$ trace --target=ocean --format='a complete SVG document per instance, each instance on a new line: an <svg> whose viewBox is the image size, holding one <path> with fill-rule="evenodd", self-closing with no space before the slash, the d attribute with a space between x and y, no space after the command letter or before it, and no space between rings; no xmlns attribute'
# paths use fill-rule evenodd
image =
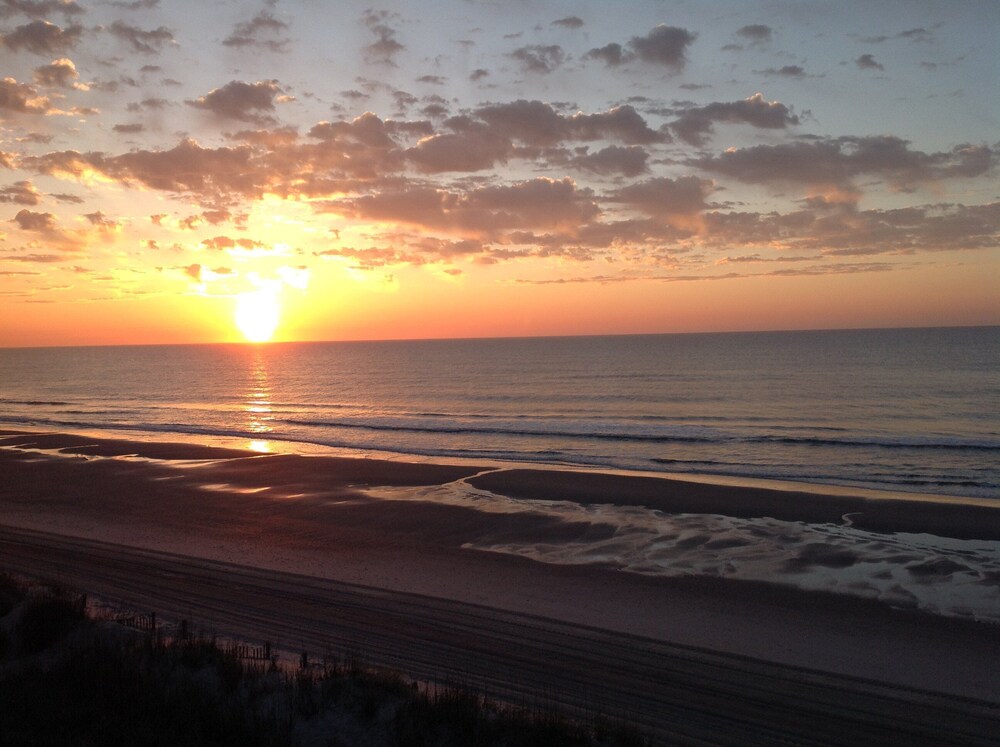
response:
<svg viewBox="0 0 1000 747"><path fill-rule="evenodd" d="M100 432L123 436L239 442L259 450L342 450L348 453L410 455L437 459L462 458L795 481L898 491L1000 499L1000 327L454 340L0 349L0 426Z"/></svg>

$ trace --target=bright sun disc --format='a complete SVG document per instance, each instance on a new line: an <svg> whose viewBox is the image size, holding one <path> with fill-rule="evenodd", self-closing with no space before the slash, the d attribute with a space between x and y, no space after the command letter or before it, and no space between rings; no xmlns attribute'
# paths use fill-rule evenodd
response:
<svg viewBox="0 0 1000 747"><path fill-rule="evenodd" d="M271 339L278 325L280 317L280 305L274 293L265 291L257 291L241 294L238 298L235 311L235 323L248 342L265 342Z"/></svg>

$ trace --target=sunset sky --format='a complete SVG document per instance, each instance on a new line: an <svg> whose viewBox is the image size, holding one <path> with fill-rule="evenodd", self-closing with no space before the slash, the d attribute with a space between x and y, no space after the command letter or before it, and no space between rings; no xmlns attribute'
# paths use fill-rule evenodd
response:
<svg viewBox="0 0 1000 747"><path fill-rule="evenodd" d="M670 2L429 0L425 2L191 2L176 0L0 0L0 346L242 341L235 313L280 315L274 339L322 340L988 324L1000 324L1000 94L998 2Z"/></svg>

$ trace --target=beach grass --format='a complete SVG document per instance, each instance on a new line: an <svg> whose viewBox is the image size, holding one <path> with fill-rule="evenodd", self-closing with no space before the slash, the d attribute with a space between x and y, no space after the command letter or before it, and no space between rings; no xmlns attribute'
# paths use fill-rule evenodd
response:
<svg viewBox="0 0 1000 747"><path fill-rule="evenodd" d="M132 630L88 614L80 596L61 588L29 586L0 574L0 743L24 745L238 745L259 746L313 744L349 745L553 745L632 747L649 743L635 728L597 716L575 720L547 705L516 706L500 702L465 686L417 684L398 672L367 668L358 654L344 659L329 658L297 669L279 666L275 661L245 661L216 639L201 635L172 636Z"/></svg>

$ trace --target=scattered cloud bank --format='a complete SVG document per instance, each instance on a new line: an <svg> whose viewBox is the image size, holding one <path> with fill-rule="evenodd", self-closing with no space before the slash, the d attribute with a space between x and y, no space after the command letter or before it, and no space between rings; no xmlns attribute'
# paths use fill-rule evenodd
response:
<svg viewBox="0 0 1000 747"><path fill-rule="evenodd" d="M0 119L7 135L0 156L0 260L51 265L120 249L138 267L153 261L189 283L248 276L247 257L296 256L322 267L336 262L360 272L430 264L455 279L465 265L542 266L549 277L524 279L534 284L709 279L887 271L910 266L913 257L996 249L1000 235L1000 195L994 190L999 143L965 137L959 129L947 145L926 146L899 121L858 133L830 131L804 87L847 75L855 85L874 85L904 73L899 49L936 51L941 35L933 24L842 39L849 51L829 59L792 53L790 28L769 17L711 30L677 19L614 35L593 15L546 16L495 36L480 26L450 24L429 48L430 21L378 7L346 19L352 47L328 45L288 4L236 9L209 30L156 0L80 4L72 0L6 0L0 7L0 42L13 65L0 83ZM288 245L260 234L285 207L293 216L279 226L296 237ZM129 203L130 194L142 212L110 218ZM4 274L19 283L30 283L31 273ZM226 266L212 258L228 253L235 260ZM147 259L170 251L172 260ZM922 63L928 76L939 63ZM574 262L589 271L565 271Z"/></svg>

